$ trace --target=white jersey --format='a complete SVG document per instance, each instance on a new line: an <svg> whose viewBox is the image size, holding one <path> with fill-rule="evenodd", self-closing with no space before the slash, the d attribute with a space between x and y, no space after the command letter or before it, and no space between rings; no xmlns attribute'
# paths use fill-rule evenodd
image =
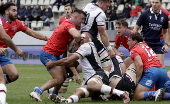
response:
<svg viewBox="0 0 170 104"><path fill-rule="evenodd" d="M82 23L81 30L83 32L88 32L94 37L92 38L97 38L98 30L97 26L105 26L105 22L106 16L103 10L95 4L93 3L88 3L83 9L84 13L85 11L87 15L86 18L86 19L84 23Z"/></svg>
<svg viewBox="0 0 170 104"><path fill-rule="evenodd" d="M78 60L80 65L82 66L82 70L85 81L86 81L96 73L96 71L100 71L104 69L101 68L101 63L98 55L96 49L96 47L95 47L93 42L87 42L89 43L85 43L80 46L78 50L74 53L72 54L75 54L79 56L79 60Z"/></svg>

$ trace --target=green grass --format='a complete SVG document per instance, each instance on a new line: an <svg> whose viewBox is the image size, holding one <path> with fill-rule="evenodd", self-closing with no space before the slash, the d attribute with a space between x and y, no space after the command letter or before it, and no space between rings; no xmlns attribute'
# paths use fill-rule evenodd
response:
<svg viewBox="0 0 170 104"><path fill-rule="evenodd" d="M7 102L10 104L55 104L47 98L49 94L45 93L41 96L41 100L42 98L43 102L37 102L33 99L29 97L29 93L32 92L34 87L37 86L41 86L47 81L51 78L50 76L43 65L16 65L17 68L19 72L20 76L18 80L12 83L8 84L7 85L8 90L7 95ZM124 102L120 101L110 101L106 102L102 101L102 102L97 101L93 101L89 98L82 98L79 102L78 104L106 104L104 103L111 104L121 104ZM77 83L73 82L72 81L69 85L68 91L64 94L60 94L62 95L65 97L66 97L70 96L75 89L80 86ZM153 102L155 101L131 101L130 104L157 104L169 104L169 101ZM168 70L170 70L170 67L167 67Z"/></svg>

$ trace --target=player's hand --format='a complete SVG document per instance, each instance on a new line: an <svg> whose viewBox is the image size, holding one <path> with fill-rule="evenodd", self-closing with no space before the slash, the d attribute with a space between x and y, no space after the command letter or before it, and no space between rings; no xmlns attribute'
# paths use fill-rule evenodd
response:
<svg viewBox="0 0 170 104"><path fill-rule="evenodd" d="M16 51L15 51L18 56L22 57L23 55L23 51L19 48L18 47Z"/></svg>
<svg viewBox="0 0 170 104"><path fill-rule="evenodd" d="M48 62L44 65L46 65L46 67L50 68L54 67L54 64L52 60L48 59L47 58Z"/></svg>
<svg viewBox="0 0 170 104"><path fill-rule="evenodd" d="M75 74L74 76L75 76L76 83L81 84L81 79L79 74Z"/></svg>
<svg viewBox="0 0 170 104"><path fill-rule="evenodd" d="M0 53L1 55L5 54L5 53L7 49L8 48L0 48Z"/></svg>
<svg viewBox="0 0 170 104"><path fill-rule="evenodd" d="M162 48L162 52L167 53L168 53L168 49L169 47L165 44Z"/></svg>
<svg viewBox="0 0 170 104"><path fill-rule="evenodd" d="M113 50L109 50L111 51L108 51L108 53L111 58L114 57L115 57L116 54L115 53Z"/></svg>
<svg viewBox="0 0 170 104"><path fill-rule="evenodd" d="M124 56L124 53L120 52L117 54L117 55L121 57L123 60Z"/></svg>

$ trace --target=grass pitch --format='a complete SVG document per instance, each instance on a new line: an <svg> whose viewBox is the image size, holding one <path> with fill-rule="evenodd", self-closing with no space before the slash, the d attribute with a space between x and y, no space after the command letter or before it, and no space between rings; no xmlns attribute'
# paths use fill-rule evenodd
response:
<svg viewBox="0 0 170 104"><path fill-rule="evenodd" d="M41 100L42 98L43 102L38 102L33 99L29 97L29 92L30 94L33 90L35 86L41 86L47 81L51 78L50 76L43 65L14 65L17 67L20 76L18 80L12 83L8 84L7 85L7 100L8 104L55 104L47 98L48 96L47 92L46 94L45 92L41 97ZM110 101L104 102L106 101L93 101L89 98L83 98L77 103L80 104L117 104L123 104L123 101ZM65 94L60 94L67 98L69 96L70 96L75 89L80 86L76 83L74 82L70 82L68 90ZM128 104L164 104L169 104L170 102L170 101L162 101L158 102L150 101L132 101ZM170 70L170 67L167 67L167 70Z"/></svg>

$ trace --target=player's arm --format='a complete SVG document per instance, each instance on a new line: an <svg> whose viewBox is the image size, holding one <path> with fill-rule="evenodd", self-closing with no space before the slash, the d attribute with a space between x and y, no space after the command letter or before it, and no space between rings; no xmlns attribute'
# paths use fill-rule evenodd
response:
<svg viewBox="0 0 170 104"><path fill-rule="evenodd" d="M71 56L64 58L61 59L57 61L52 61L50 59L48 63L46 63L46 66L49 68L51 68L55 66L63 66L74 67L77 63L76 62L79 58L79 56L74 54L71 55Z"/></svg>
<svg viewBox="0 0 170 104"><path fill-rule="evenodd" d="M112 48L116 55L121 56L119 57L123 57L123 53L119 52L118 50L120 46L119 46L114 43L113 48Z"/></svg>
<svg viewBox="0 0 170 104"><path fill-rule="evenodd" d="M162 31L165 43L163 47L161 48L164 48L164 52L167 53L168 52L169 44L168 45L169 41L169 36L168 29L162 29Z"/></svg>
<svg viewBox="0 0 170 104"><path fill-rule="evenodd" d="M79 43L81 38L81 34L80 33L77 29L73 28L71 28L70 30L69 28L69 33L73 36L77 43L78 42Z"/></svg>
<svg viewBox="0 0 170 104"><path fill-rule="evenodd" d="M113 51L111 45L110 47L109 39L104 26L98 26L98 29L102 42L109 52L110 57L114 57L115 56L115 52Z"/></svg>
<svg viewBox="0 0 170 104"><path fill-rule="evenodd" d="M16 47L16 46L13 42L11 38L10 39L9 35L7 35L3 27L1 25L0 28L0 37L3 42L13 50L20 56L24 55L23 54L22 50Z"/></svg>
<svg viewBox="0 0 170 104"><path fill-rule="evenodd" d="M135 25L133 30L137 32L140 28L140 26L136 25Z"/></svg>
<svg viewBox="0 0 170 104"><path fill-rule="evenodd" d="M40 32L37 32L29 28L25 31L23 32L30 36L34 37L34 38L46 41L48 40L48 37L39 33Z"/></svg>
<svg viewBox="0 0 170 104"><path fill-rule="evenodd" d="M141 57L139 55L134 58L134 62L136 67L136 78L137 76L136 81L138 82L136 82L137 84L140 79L142 75L143 71L143 63Z"/></svg>

